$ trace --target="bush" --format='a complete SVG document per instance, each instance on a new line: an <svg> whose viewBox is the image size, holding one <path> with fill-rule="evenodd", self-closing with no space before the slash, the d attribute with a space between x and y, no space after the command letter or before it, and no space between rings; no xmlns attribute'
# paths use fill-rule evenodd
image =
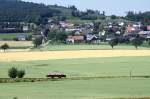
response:
<svg viewBox="0 0 150 99"><path fill-rule="evenodd" d="M16 78L17 76L17 69L13 67L12 68L8 70L8 76L11 78Z"/></svg>
<svg viewBox="0 0 150 99"><path fill-rule="evenodd" d="M17 77L19 78L23 78L25 74L25 71L23 70L19 70L17 73Z"/></svg>
<svg viewBox="0 0 150 99"><path fill-rule="evenodd" d="M150 40L148 40L148 45L150 48Z"/></svg>
<svg viewBox="0 0 150 99"><path fill-rule="evenodd" d="M19 99L16 97L12 98L15 99Z"/></svg>
<svg viewBox="0 0 150 99"><path fill-rule="evenodd" d="M113 50L114 46L118 45L118 39L113 39L109 41L109 45L112 47Z"/></svg>
<svg viewBox="0 0 150 99"><path fill-rule="evenodd" d="M139 37L137 35L137 37L133 39L131 43L132 43L133 47L134 45L137 50L139 48L137 47L143 44L143 40Z"/></svg>
<svg viewBox="0 0 150 99"><path fill-rule="evenodd" d="M42 45L43 37L41 36L37 36L33 39L33 43L36 48L41 45Z"/></svg>
<svg viewBox="0 0 150 99"><path fill-rule="evenodd" d="M6 42L5 44L1 46L1 50L2 48L4 51L4 53L6 49L10 48L9 47L9 46Z"/></svg>

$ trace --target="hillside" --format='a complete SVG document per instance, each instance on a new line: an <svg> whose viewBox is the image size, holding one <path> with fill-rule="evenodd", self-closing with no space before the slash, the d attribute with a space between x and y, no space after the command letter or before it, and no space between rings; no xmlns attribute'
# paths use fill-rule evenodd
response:
<svg viewBox="0 0 150 99"><path fill-rule="evenodd" d="M50 9L49 7L42 4L40 4L25 2L18 0L0 0L0 22L25 22L23 21L30 22L38 22L42 17L42 19L46 17L51 17L60 13L60 11L54 9Z"/></svg>
<svg viewBox="0 0 150 99"><path fill-rule="evenodd" d="M80 11L74 6L66 7L55 5L49 5L47 6L43 4L39 4L30 2L26 2L19 0L0 0L0 22L21 22L36 23L38 24L46 22L47 18L53 17L57 19L58 20L69 19L76 18L74 19L89 20L103 19L105 18L105 14L99 11L96 11L88 9L87 11Z"/></svg>

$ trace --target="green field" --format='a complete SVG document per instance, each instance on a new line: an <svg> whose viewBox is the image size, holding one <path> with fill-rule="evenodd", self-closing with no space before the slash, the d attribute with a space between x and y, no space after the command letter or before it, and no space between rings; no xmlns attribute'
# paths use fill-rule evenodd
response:
<svg viewBox="0 0 150 99"><path fill-rule="evenodd" d="M0 33L0 39L8 40L12 40L18 36L18 35L23 34L27 34L25 33ZM27 33L28 35L32 35L32 33Z"/></svg>
<svg viewBox="0 0 150 99"><path fill-rule="evenodd" d="M133 78L131 79L127 77L128 78L111 78L101 79L99 78L83 80L84 79L76 80L71 80L71 79L59 81L36 82L32 83L31 82L25 83L1 83L0 86L0 99L11 99L16 96L20 99L87 99L116 98L139 97L150 97L150 79L148 78ZM16 67L20 69L25 69L26 71L26 78L45 78L45 75L50 72L57 71L67 74L68 78L77 77L92 77L90 78L98 77L117 76L115 77L124 76L130 76L130 71L132 71L132 76L149 76L150 74L150 65L149 67L150 61L150 57L118 57L116 58L98 58L76 59L53 60L42 61L38 61L18 62L1 62L0 65L0 78L4 78L7 77L7 73L8 69L12 67Z"/></svg>
<svg viewBox="0 0 150 99"><path fill-rule="evenodd" d="M40 50L46 51L58 51L67 50L65 51L70 50L112 50L111 46L107 44L92 45L85 44L71 45L66 45L62 44L58 45L52 45L50 44L41 48L40 49ZM116 46L113 48L118 50L119 49L130 50L128 49L135 50L135 47L133 45L127 44L120 44ZM138 49L150 49L145 43L144 45L139 47ZM33 49L32 50L36 51L34 50L39 50L39 49Z"/></svg>
<svg viewBox="0 0 150 99"><path fill-rule="evenodd" d="M71 59L57 60L39 61L20 62L6 62L8 63L1 62L0 65L1 69L0 70L0 78L5 77L7 77L7 70L12 67L14 66L21 69L25 69L27 72L26 78L27 77L32 77L34 78L45 77L47 73L56 71L63 72L69 76L67 77L94 77L113 76L129 76L131 71L133 72L133 76L143 76L150 75L150 65L149 67L150 61L150 57L120 57L116 58L97 58L79 59Z"/></svg>
<svg viewBox="0 0 150 99"><path fill-rule="evenodd" d="M117 98L142 97L146 97L150 96L150 79L135 79L131 80L127 79L98 79L96 80L84 80L56 81L41 82L27 83L14 83L4 84L0 84L0 99L12 99L13 97L17 97L20 99L99 99L106 98L104 99L113 98ZM149 98L144 98L147 99Z"/></svg>

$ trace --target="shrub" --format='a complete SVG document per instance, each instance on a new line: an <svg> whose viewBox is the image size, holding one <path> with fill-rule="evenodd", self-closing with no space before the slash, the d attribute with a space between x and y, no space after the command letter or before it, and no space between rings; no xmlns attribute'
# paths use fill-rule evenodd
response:
<svg viewBox="0 0 150 99"><path fill-rule="evenodd" d="M10 48L9 47L9 46L6 42L5 44L1 46L1 50L2 48L4 51L4 53L6 49Z"/></svg>
<svg viewBox="0 0 150 99"><path fill-rule="evenodd" d="M148 45L150 48L150 40L148 40Z"/></svg>
<svg viewBox="0 0 150 99"><path fill-rule="evenodd" d="M109 45L112 47L113 50L114 46L118 45L118 39L113 39L109 41Z"/></svg>
<svg viewBox="0 0 150 99"><path fill-rule="evenodd" d="M16 78L17 76L17 69L13 67L12 68L8 70L8 76L11 78Z"/></svg>
<svg viewBox="0 0 150 99"><path fill-rule="evenodd" d="M38 36L33 39L33 43L36 48L41 45L42 45L43 37L42 36Z"/></svg>
<svg viewBox="0 0 150 99"><path fill-rule="evenodd" d="M143 44L143 40L139 37L138 36L132 40L132 45L135 46L136 49L138 49L138 45L139 46Z"/></svg>
<svg viewBox="0 0 150 99"><path fill-rule="evenodd" d="M25 71L23 70L19 70L17 73L17 77L19 78L23 78L25 74Z"/></svg>
<svg viewBox="0 0 150 99"><path fill-rule="evenodd" d="M16 97L12 98L15 99L19 99Z"/></svg>

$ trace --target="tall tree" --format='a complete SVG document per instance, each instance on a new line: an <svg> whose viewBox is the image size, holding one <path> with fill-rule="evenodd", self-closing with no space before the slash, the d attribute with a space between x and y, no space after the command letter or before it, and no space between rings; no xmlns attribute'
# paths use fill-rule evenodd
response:
<svg viewBox="0 0 150 99"><path fill-rule="evenodd" d="M9 48L9 45L6 43L2 45L1 48L2 49L4 50L5 53L5 50Z"/></svg>
<svg viewBox="0 0 150 99"><path fill-rule="evenodd" d="M118 45L118 38L117 40L116 38L111 40L110 39L109 44L112 48L113 50L114 46Z"/></svg>
<svg viewBox="0 0 150 99"><path fill-rule="evenodd" d="M33 39L33 43L36 48L41 45L42 45L43 39L43 37L41 36L37 36Z"/></svg>
<svg viewBox="0 0 150 99"><path fill-rule="evenodd" d="M136 37L132 40L132 45L135 46L136 49L138 49L138 45L139 46L143 44L143 40L138 36Z"/></svg>

